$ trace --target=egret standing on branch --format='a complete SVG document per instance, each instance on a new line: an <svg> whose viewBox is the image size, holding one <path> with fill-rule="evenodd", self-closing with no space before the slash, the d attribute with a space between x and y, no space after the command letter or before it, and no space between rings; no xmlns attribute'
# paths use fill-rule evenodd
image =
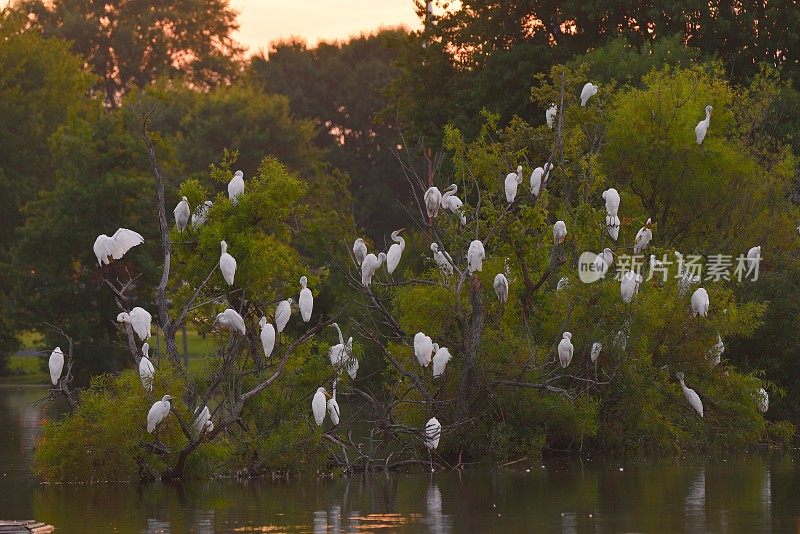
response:
<svg viewBox="0 0 800 534"><path fill-rule="evenodd" d="M563 243L567 235L567 230L566 225L564 221L559 220L554 224L553 229L553 233L554 241L556 245Z"/></svg>
<svg viewBox="0 0 800 534"><path fill-rule="evenodd" d="M373 253L368 254L364 259L361 265L362 283L365 287L369 287L371 284L373 275L386 259L386 254L382 252L377 255L377 256Z"/></svg>
<svg viewBox="0 0 800 534"><path fill-rule="evenodd" d="M221 254L219 262L219 266L225 280L230 287L234 284L234 280L237 267L237 263L234 257L227 252L227 244L224 240L220 242L221 250Z"/></svg>
<svg viewBox="0 0 800 534"><path fill-rule="evenodd" d="M193 227L198 228L204 224L207 220L209 210L213 204L213 201L207 200L196 208L194 213L191 218L191 223Z"/></svg>
<svg viewBox="0 0 800 534"><path fill-rule="evenodd" d="M187 197L183 196L180 202L176 206L174 210L174 215L176 227L180 233L186 228L190 218L191 212Z"/></svg>
<svg viewBox="0 0 800 534"><path fill-rule="evenodd" d="M707 133L710 123L711 113L713 109L709 104L705 109L706 117L698 123L695 129L696 137L696 142L698 146L702 144Z"/></svg>
<svg viewBox="0 0 800 534"><path fill-rule="evenodd" d="M558 108L556 104L552 104L546 111L545 115L548 128L552 129L554 125L554 122L558 112Z"/></svg>
<svg viewBox="0 0 800 534"><path fill-rule="evenodd" d="M359 237L355 241L353 245L353 253L355 258L358 265L362 265L363 261L367 255L367 247L364 239Z"/></svg>
<svg viewBox="0 0 800 534"><path fill-rule="evenodd" d="M503 303L507 302L509 293L509 282L506 276L502 273L498 273L494 279L493 285L497 296L500 302Z"/></svg>
<svg viewBox="0 0 800 534"><path fill-rule="evenodd" d="M620 220L618 216L618 211L620 204L620 196L615 188L610 188L602 193L602 197L605 201L606 205L606 224L610 236L616 241L618 237L620 224Z"/></svg>
<svg viewBox="0 0 800 534"><path fill-rule="evenodd" d="M246 335L246 329L244 321L241 315L233 309L229 308L218 314L217 315L213 324L218 324L232 332L238 333L242 335Z"/></svg>
<svg viewBox="0 0 800 534"><path fill-rule="evenodd" d="M238 197L244 193L245 188L245 184L243 178L243 173L241 170L237 170L228 185L228 192L229 198L233 204L238 203Z"/></svg>
<svg viewBox="0 0 800 534"><path fill-rule="evenodd" d="M590 81L583 86L580 97L582 107L586 106L587 101L593 96L597 94L598 90L598 86L594 85Z"/></svg>
<svg viewBox="0 0 800 534"><path fill-rule="evenodd" d="M431 243L430 249L433 253L433 257L440 269L444 274L449 276L453 274L453 267L448 254L444 251L440 251L437 243Z"/></svg>
<svg viewBox="0 0 800 534"><path fill-rule="evenodd" d="M169 414L171 406L170 402L173 398L168 394L163 396L162 400L155 402L150 409L147 416L147 429L148 433L152 433L158 424L162 422Z"/></svg>
<svg viewBox="0 0 800 534"><path fill-rule="evenodd" d="M260 328L260 338L266 359L270 357L274 349L275 344L276 332L274 326L267 321L266 317L262 317L259 322Z"/></svg>
<svg viewBox="0 0 800 534"><path fill-rule="evenodd" d="M60 347L56 347L51 353L48 364L52 384L56 386L62 374L64 363L64 355Z"/></svg>
<svg viewBox="0 0 800 534"><path fill-rule="evenodd" d="M340 411L339 406L336 400L336 379L334 379L333 389L333 393L331 397L327 401L327 409L328 415L333 425L336 426L339 424L340 418Z"/></svg>
<svg viewBox="0 0 800 534"><path fill-rule="evenodd" d="M117 321L131 324L134 331L140 339L142 341L146 341L151 335L151 324L152 318L150 313L140 307L134 307L129 313L125 312L118 314Z"/></svg>
<svg viewBox="0 0 800 534"><path fill-rule="evenodd" d="M471 274L477 271L482 271L482 262L485 258L485 252L484 247L481 241L476 239L471 242L467 253L468 269L469 273Z"/></svg>
<svg viewBox="0 0 800 534"><path fill-rule="evenodd" d="M310 289L307 288L307 277L303 275L300 279L301 290L299 295L298 304L303 322L308 322L310 321L313 309L313 295Z"/></svg>
<svg viewBox="0 0 800 534"><path fill-rule="evenodd" d="M443 374L447 364L451 360L452 356L448 348L444 347L439 348L438 344L434 344L435 353L432 359L433 367L433 377L436 378Z"/></svg>
<svg viewBox="0 0 800 534"><path fill-rule="evenodd" d="M414 335L414 351L417 361L421 366L426 367L430 364L433 352L433 346L432 339L421 331Z"/></svg>
<svg viewBox="0 0 800 534"><path fill-rule="evenodd" d="M638 291L639 286L642 281L642 276L638 273L631 271L627 271L622 277L620 285L620 291L623 301L628 304L632 301L633 297Z"/></svg>
<svg viewBox="0 0 800 534"><path fill-rule="evenodd" d="M694 410L703 418L704 411L702 402L698 394L693 389L686 387L684 380L684 372L678 371L676 375L686 399Z"/></svg>
<svg viewBox="0 0 800 534"><path fill-rule="evenodd" d="M194 422L194 426L195 430L199 433L213 429L213 423L211 420L211 414L208 406L204 406L197 416Z"/></svg>
<svg viewBox="0 0 800 534"><path fill-rule="evenodd" d="M508 174L505 179L504 186L506 199L509 204L513 203L517 194L518 186L522 183L523 179L522 171L523 169L521 165L517 167L516 173L513 172Z"/></svg>
<svg viewBox="0 0 800 534"><path fill-rule="evenodd" d="M749 249L747 253L747 262L748 268L747 272L745 276L749 276L756 271L761 259L761 246L756 246Z"/></svg>
<svg viewBox="0 0 800 534"><path fill-rule="evenodd" d="M149 343L144 343L142 347L142 357L139 364L139 374L144 388L148 391L152 391L155 373L155 369L149 357Z"/></svg>
<svg viewBox="0 0 800 534"><path fill-rule="evenodd" d="M591 348L590 356L590 360L594 363L597 361L602 350L602 343L598 342L594 342Z"/></svg>
<svg viewBox="0 0 800 534"><path fill-rule="evenodd" d="M402 229L391 232L391 238L394 243L390 247L386 256L387 271L390 275L394 272L398 265L405 247L405 242L404 238L400 237L399 233L404 230Z"/></svg>
<svg viewBox="0 0 800 534"><path fill-rule="evenodd" d="M540 194L543 183L543 179L545 172L542 167L536 167L533 171L530 177L530 186L532 194L537 198Z"/></svg>
<svg viewBox="0 0 800 534"><path fill-rule="evenodd" d="M426 207L426 211L429 218L433 218L437 216L442 200L442 194L438 188L434 186L427 189L424 195L424 202Z"/></svg>
<svg viewBox="0 0 800 534"><path fill-rule="evenodd" d="M706 317L708 313L710 301L707 291L701 287L694 291L691 297L691 305L693 316L701 316Z"/></svg>
<svg viewBox="0 0 800 534"><path fill-rule="evenodd" d="M571 342L572 333L568 332L564 332L558 346L558 354L560 362L562 368L566 368L570 364L573 357L574 348Z"/></svg>
<svg viewBox="0 0 800 534"><path fill-rule="evenodd" d="M460 198L456 196L458 189L457 184L451 184L442 196L441 201L441 207L446 210L451 212L451 213L459 215L461 226L466 225L466 217L461 210L463 206L463 203Z"/></svg>
<svg viewBox="0 0 800 534"><path fill-rule="evenodd" d="M119 228L112 237L102 234L96 238L93 247L99 265L109 264L112 259L116 260L120 259L133 247L141 244L145 241L142 236L136 232L123 228Z"/></svg>
<svg viewBox="0 0 800 534"><path fill-rule="evenodd" d="M441 425L436 417L432 417L427 423L424 432L425 444L428 449L432 450L437 449L439 444L441 435Z"/></svg>
<svg viewBox="0 0 800 534"><path fill-rule="evenodd" d="M284 330L290 319L291 315L291 305L293 302L293 298L289 298L278 303L275 313L275 323L277 332L280 333Z"/></svg>
<svg viewBox="0 0 800 534"><path fill-rule="evenodd" d="M312 411L315 421L318 426L323 426L325 415L327 407L327 393L324 387L319 387L312 399Z"/></svg>
<svg viewBox="0 0 800 534"><path fill-rule="evenodd" d="M648 218L645 224L637 233L635 239L634 250L633 248L634 254L638 254L646 248L652 239L652 232L651 227L652 223L651 218Z"/></svg>

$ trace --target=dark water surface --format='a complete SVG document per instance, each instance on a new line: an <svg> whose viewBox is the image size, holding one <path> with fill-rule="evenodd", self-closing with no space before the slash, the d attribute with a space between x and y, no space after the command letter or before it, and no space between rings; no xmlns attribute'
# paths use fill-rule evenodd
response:
<svg viewBox="0 0 800 534"><path fill-rule="evenodd" d="M90 485L43 485L29 473L31 449L39 434L42 420L58 411L58 407L32 404L46 393L45 388L29 386L0 386L0 519L34 518L57 526L57 532L183 533L258 532L433 532L437 533L504 532L800 532L800 472L796 456L763 454L663 459L567 459L542 463L521 462L512 468L487 468L409 475L381 475L335 480L298 480L285 483L261 481L212 481L168 485L157 483L144 486L118 484Z"/></svg>

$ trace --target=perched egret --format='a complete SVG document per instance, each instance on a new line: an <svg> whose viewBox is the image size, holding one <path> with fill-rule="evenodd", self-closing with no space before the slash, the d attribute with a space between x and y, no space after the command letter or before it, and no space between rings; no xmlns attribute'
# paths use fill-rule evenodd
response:
<svg viewBox="0 0 800 534"><path fill-rule="evenodd" d="M521 165L517 167L516 173L512 172L506 176L504 184L506 199L509 204L513 203L517 194L518 186L522 183L523 179L522 171L523 169Z"/></svg>
<svg viewBox="0 0 800 534"><path fill-rule="evenodd" d="M606 205L606 224L609 234L615 241L618 237L620 224L620 220L618 216L618 211L620 203L620 196L615 188L610 188L602 193L602 197L605 201Z"/></svg>
<svg viewBox="0 0 800 534"><path fill-rule="evenodd" d="M442 198L442 194L438 187L433 186L427 189L424 195L424 201L428 217L432 218L437 216L441 205Z"/></svg>
<svg viewBox="0 0 800 534"><path fill-rule="evenodd" d="M471 242L466 256L468 263L468 270L470 274L476 271L482 271L482 263L485 258L485 252L484 247L481 241L476 239Z"/></svg>
<svg viewBox="0 0 800 534"><path fill-rule="evenodd" d="M209 426L213 427L213 423L211 421L211 414L208 406L204 406L197 416L194 422L194 427L197 432L201 433L205 431L210 431Z"/></svg>
<svg viewBox="0 0 800 534"><path fill-rule="evenodd" d="M405 242L404 238L399 236L399 233L404 229L400 229L391 233L391 238L394 243L390 247L386 256L387 273L391 274L394 272L398 265L405 247Z"/></svg>
<svg viewBox="0 0 800 534"><path fill-rule="evenodd" d="M345 363L345 368L348 374L352 380L356 379L359 366L359 362L354 356L352 352L352 337L350 337L346 346L346 351L347 359Z"/></svg>
<svg viewBox="0 0 800 534"><path fill-rule="evenodd" d="M433 377L436 378L442 375L448 362L451 360L452 356L450 353L448 348L444 347L439 348L438 344L434 344L435 353L432 359L433 369Z"/></svg>
<svg viewBox="0 0 800 534"><path fill-rule="evenodd" d="M651 227L652 223L651 218L648 218L645 224L637 233L635 239L634 250L633 248L634 254L638 254L646 248L652 239L652 232Z"/></svg>
<svg viewBox="0 0 800 534"><path fill-rule="evenodd" d="M112 237L102 234L96 238L93 246L93 250L99 265L109 264L112 259L116 260L120 259L133 247L141 244L145 241L140 234L131 230L123 228L119 228Z"/></svg>
<svg viewBox="0 0 800 534"><path fill-rule="evenodd" d="M327 399L328 395L324 387L319 387L312 399L312 411L317 425L319 426L323 425L327 407Z"/></svg>
<svg viewBox="0 0 800 534"><path fill-rule="evenodd" d="M353 247L353 253L358 265L361 265L367 255L367 247L364 239L359 237L355 241Z"/></svg>
<svg viewBox="0 0 800 534"><path fill-rule="evenodd" d="M581 106L585 106L587 102L592 96L596 95L598 91L598 87L590 82L588 82L583 86L580 97L581 102Z"/></svg>
<svg viewBox="0 0 800 534"><path fill-rule="evenodd" d="M333 392L333 396L327 400L327 409L328 415L331 421L334 426L338 425L340 420L340 411L339 406L336 400L336 391L334 386Z"/></svg>
<svg viewBox="0 0 800 534"><path fill-rule="evenodd" d="M691 297L691 305L693 316L707 316L710 302L707 291L701 287L694 291Z"/></svg>
<svg viewBox="0 0 800 534"><path fill-rule="evenodd" d="M53 385L57 384L62 374L64 363L64 355L60 347L56 347L51 353L48 364L50 373L51 381Z"/></svg>
<svg viewBox="0 0 800 534"><path fill-rule="evenodd" d="M204 224L207 220L209 210L213 204L213 201L207 200L196 208L194 213L191 218L191 223L193 227L198 228Z"/></svg>
<svg viewBox="0 0 800 534"><path fill-rule="evenodd" d="M432 417L426 424L424 434L425 445L429 449L434 450L438 447L441 435L441 425L436 417Z"/></svg>
<svg viewBox="0 0 800 534"><path fill-rule="evenodd" d="M554 122L558 112L558 108L556 104L552 104L546 111L545 115L548 128L552 129L554 125Z"/></svg>
<svg viewBox="0 0 800 534"><path fill-rule="evenodd" d="M498 273L494 279L493 285L497 296L500 302L503 303L507 302L509 293L509 282L506 276L502 273Z"/></svg>
<svg viewBox="0 0 800 534"><path fill-rule="evenodd" d="M620 285L620 290L622 298L625 303L630 303L637 292L642 281L642 277L641 274L631 271L627 271L622 277Z"/></svg>
<svg viewBox="0 0 800 534"><path fill-rule="evenodd" d="M276 329L278 333L282 332L285 328L291 317L291 306L293 302L293 298L289 298L278 303L275 313L275 321Z"/></svg>
<svg viewBox="0 0 800 534"><path fill-rule="evenodd" d="M339 339L339 343L330 347L329 352L329 358L333 367L338 370L339 368L346 359L346 346L344 340L343 335L338 323L334 322L331 326L337 329Z"/></svg>
<svg viewBox="0 0 800 534"><path fill-rule="evenodd" d="M377 256L373 253L368 254L364 259L361 265L362 284L367 287L371 285L373 275L384 262L387 258L385 253L381 252Z"/></svg>
<svg viewBox="0 0 800 534"><path fill-rule="evenodd" d="M149 343L144 343L142 347L142 357L139 363L139 374L144 388L148 391L152 391L154 382L155 372L154 366L149 358Z"/></svg>
<svg viewBox="0 0 800 534"><path fill-rule="evenodd" d="M567 234L567 230L566 225L564 221L559 220L554 224L553 229L553 235L555 244L559 244L563 243L565 239Z"/></svg>
<svg viewBox="0 0 800 534"><path fill-rule="evenodd" d="M569 287L570 283L568 278L566 277L561 277L557 283L556 287L556 291L559 291Z"/></svg>
<svg viewBox="0 0 800 534"><path fill-rule="evenodd" d="M265 357L269 358L274 350L276 335L275 327L267 321L266 317L262 317L259 322L260 328L260 338L264 352Z"/></svg>
<svg viewBox="0 0 800 534"><path fill-rule="evenodd" d="M229 308L218 314L217 315L213 324L218 324L232 332L236 332L242 335L246 335L246 329L244 321L241 315L233 309Z"/></svg>
<svg viewBox="0 0 800 534"><path fill-rule="evenodd" d="M449 276L453 274L453 267L449 256L450 255L443 251L440 251L437 243L431 243L430 249L433 253L433 257L440 269L444 274Z"/></svg>
<svg viewBox="0 0 800 534"><path fill-rule="evenodd" d="M749 249L747 253L747 262L748 268L746 276L748 276L755 272L761 260L761 246L756 246Z"/></svg>
<svg viewBox="0 0 800 534"><path fill-rule="evenodd" d="M441 200L441 207L446 210L459 215L461 225L466 225L466 217L462 211L463 203L460 198L456 196L458 188L457 184L451 184L443 194Z"/></svg>
<svg viewBox="0 0 800 534"><path fill-rule="evenodd" d="M721 362L721 357L725 350L725 345L720 335L718 334L717 342L712 348L708 350L706 356L708 360L710 360L713 365L719 365Z"/></svg>
<svg viewBox="0 0 800 534"><path fill-rule="evenodd" d="M311 290L307 288L307 276L302 276L299 283L302 288L299 295L298 304L303 322L309 322L312 314L313 306L313 296Z"/></svg>
<svg viewBox="0 0 800 534"><path fill-rule="evenodd" d="M533 171L530 177L530 185L531 191L535 197L539 197L543 183L543 179L545 172L542 167L536 167Z"/></svg>
<svg viewBox="0 0 800 534"><path fill-rule="evenodd" d="M418 332L414 337L414 352L418 362L421 366L426 367L429 365L432 359L433 349L433 343L431 338L422 332Z"/></svg>
<svg viewBox="0 0 800 534"><path fill-rule="evenodd" d="M593 363L597 361L601 352L602 348L602 343L598 342L594 342L591 348L590 356L591 360Z"/></svg>
<svg viewBox="0 0 800 534"><path fill-rule="evenodd" d="M570 364L573 357L574 349L571 339L572 335L570 332L564 332L561 340L558 345L558 355L562 368L566 368Z"/></svg>
<svg viewBox="0 0 800 534"><path fill-rule="evenodd" d="M151 324L152 318L150 313L140 307L134 307L129 313L123 312L117 315L117 321L131 324L134 331L140 339L142 341L146 341L151 335Z"/></svg>
<svg viewBox="0 0 800 534"><path fill-rule="evenodd" d="M220 242L221 250L221 254L219 262L219 266L225 280L230 287L234 284L234 279L237 266L237 261L227 251L227 244L224 240Z"/></svg>
<svg viewBox="0 0 800 534"><path fill-rule="evenodd" d="M767 413L769 406L769 397L767 392L762 386L757 392L757 398L758 410L762 413Z"/></svg>
<svg viewBox="0 0 800 534"><path fill-rule="evenodd" d="M191 212L187 197L183 196L180 202L176 206L173 212L177 229L181 232L184 230L188 223L190 218Z"/></svg>
<svg viewBox="0 0 800 534"><path fill-rule="evenodd" d="M601 253L596 256L593 265L593 271L601 273L601 278L603 278L608 271L613 262L614 258L612 251L609 248L605 248Z"/></svg>
<svg viewBox="0 0 800 534"><path fill-rule="evenodd" d="M243 177L243 173L241 170L237 170L228 185L228 192L229 198L234 205L238 202L238 197L243 193L245 189L245 185Z"/></svg>
<svg viewBox="0 0 800 534"><path fill-rule="evenodd" d="M700 121L697 125L695 129L696 137L696 143L701 146L707 133L707 131L710 125L711 113L713 109L709 104L705 109L705 119Z"/></svg>
<svg viewBox="0 0 800 534"><path fill-rule="evenodd" d="M163 396L162 400L154 402L150 409L147 416L147 429L148 433L152 433L158 424L162 422L169 414L171 406L170 401L173 398L168 394Z"/></svg>
<svg viewBox="0 0 800 534"><path fill-rule="evenodd" d="M676 376L679 381L685 397L693 409L702 417L704 411L702 402L698 394L693 389L686 387L684 380L684 373L680 371L677 371Z"/></svg>

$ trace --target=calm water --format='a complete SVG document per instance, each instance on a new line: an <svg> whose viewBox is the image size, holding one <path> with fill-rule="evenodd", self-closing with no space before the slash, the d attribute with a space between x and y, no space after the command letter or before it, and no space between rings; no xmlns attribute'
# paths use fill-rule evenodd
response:
<svg viewBox="0 0 800 534"><path fill-rule="evenodd" d="M519 463L512 469L489 468L429 474L358 477L347 480L305 480L280 483L257 481L192 482L180 485L42 485L29 474L31 448L39 434L42 420L59 409L31 403L44 395L43 388L0 386L0 518L34 518L56 525L58 532L197 533L244 532L431 532L440 533L491 532L800 532L800 472L796 458L786 455L723 456L710 458L576 460L550 461L534 465Z"/></svg>

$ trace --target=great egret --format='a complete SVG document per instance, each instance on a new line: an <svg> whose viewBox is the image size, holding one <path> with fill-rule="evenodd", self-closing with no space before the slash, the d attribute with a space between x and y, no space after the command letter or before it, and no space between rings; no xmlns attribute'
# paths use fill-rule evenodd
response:
<svg viewBox="0 0 800 534"><path fill-rule="evenodd" d="M602 273L600 274L602 279L608 271L612 264L614 259L613 253L610 248L605 248L601 253L596 256L593 265L593 271Z"/></svg>
<svg viewBox="0 0 800 534"><path fill-rule="evenodd" d="M148 433L152 433L158 424L160 424L169 414L171 406L170 402L172 398L169 394L162 396L162 400L154 402L149 411L147 417L147 429Z"/></svg>
<svg viewBox="0 0 800 534"><path fill-rule="evenodd" d="M301 289L298 300L298 304L303 322L308 322L310 321L313 309L313 296L311 290L307 288L307 276L302 276L299 282L302 289Z"/></svg>
<svg viewBox="0 0 800 534"><path fill-rule="evenodd" d="M618 216L618 211L620 203L620 196L615 188L610 188L602 193L602 197L605 201L606 205L606 224L609 234L615 241L618 237L620 224L620 220Z"/></svg>
<svg viewBox="0 0 800 534"><path fill-rule="evenodd" d="M139 374L144 388L148 391L152 392L155 374L155 369L149 357L149 343L144 343L141 350L143 355L139 363Z"/></svg>
<svg viewBox="0 0 800 534"><path fill-rule="evenodd" d="M581 106L585 106L588 100L593 96L597 94L598 90L598 86L588 82L582 87L580 98L581 102Z"/></svg>
<svg viewBox="0 0 800 534"><path fill-rule="evenodd" d="M725 346L724 342L719 334L718 336L717 342L712 348L708 350L706 356L708 360L710 360L713 365L719 365L721 362L721 357L725 350Z"/></svg>
<svg viewBox="0 0 800 534"><path fill-rule="evenodd" d="M206 431L210 431L211 428L213 428L213 424L211 421L211 414L208 406L204 406L200 411L194 422L194 426L195 430L199 433Z"/></svg>
<svg viewBox="0 0 800 534"><path fill-rule="evenodd" d="M327 412L330 419L334 426L338 425L340 421L340 411L339 406L336 400L336 389L334 384L332 397L327 400Z"/></svg>
<svg viewBox="0 0 800 534"><path fill-rule="evenodd" d="M748 268L746 276L748 276L754 272L758 266L761 259L761 246L756 246L749 249L747 253L747 264Z"/></svg>
<svg viewBox="0 0 800 534"><path fill-rule="evenodd" d="M424 195L424 201L428 217L433 218L437 216L441 205L442 198L442 194L438 187L432 186L427 189Z"/></svg>
<svg viewBox="0 0 800 534"><path fill-rule="evenodd" d="M134 331L140 339L142 341L146 341L151 335L151 324L152 318L150 313L140 307L134 307L129 313L123 312L117 315L117 321L131 324Z"/></svg>
<svg viewBox="0 0 800 534"><path fill-rule="evenodd" d="M321 426L323 425L327 407L327 399L328 395L324 387L319 387L316 392L312 400L312 411L317 425Z"/></svg>
<svg viewBox="0 0 800 534"><path fill-rule="evenodd" d="M219 266L225 280L230 287L234 284L235 273L237 268L237 263L234 257L227 252L228 244L224 240L220 242L221 250L221 254L219 262Z"/></svg>
<svg viewBox="0 0 800 534"><path fill-rule="evenodd" d="M53 385L57 384L63 371L64 361L64 355L60 347L56 347L51 353L48 364L50 373L51 381Z"/></svg>
<svg viewBox="0 0 800 534"><path fill-rule="evenodd" d="M260 328L260 339L262 343L263 350L266 358L270 357L274 349L276 336L276 332L274 326L267 321L266 317L262 317L259 322Z"/></svg>
<svg viewBox="0 0 800 534"><path fill-rule="evenodd" d="M357 238L353 245L353 253L358 265L361 265L368 253L367 246L363 238Z"/></svg>
<svg viewBox="0 0 800 534"><path fill-rule="evenodd" d="M338 331L339 343L330 347L329 352L329 358L333 367L338 369L346 359L345 344L342 332L338 324L335 322L330 325Z"/></svg>
<svg viewBox="0 0 800 534"><path fill-rule="evenodd" d="M498 273L494 279L493 285L497 296L500 302L503 303L507 302L509 293L509 282L506 276L502 273Z"/></svg>
<svg viewBox="0 0 800 534"><path fill-rule="evenodd" d="M702 402L698 394L693 389L686 387L684 380L684 373L679 370L676 374L677 379L678 379L686 399L694 410L702 417L704 411Z"/></svg>
<svg viewBox="0 0 800 534"><path fill-rule="evenodd" d="M275 314L275 323L277 332L280 333L284 330L291 317L291 306L293 302L293 298L289 298L282 301L277 304Z"/></svg>
<svg viewBox="0 0 800 534"><path fill-rule="evenodd" d="M346 371L352 380L356 379L359 366L359 362L354 356L352 352L352 337L350 337L347 342L345 351L346 353L347 359L345 363L345 367Z"/></svg>
<svg viewBox="0 0 800 534"><path fill-rule="evenodd" d="M767 413L769 406L769 397L767 392L762 386L757 392L757 398L758 410L762 413Z"/></svg>
<svg viewBox="0 0 800 534"><path fill-rule="evenodd" d="M448 362L451 360L452 356L450 353L448 348L444 347L439 348L438 344L434 344L435 353L432 359L433 377L436 378L442 375Z"/></svg>
<svg viewBox="0 0 800 534"><path fill-rule="evenodd" d="M386 256L387 273L391 274L394 272L398 265L405 247L405 241L403 237L399 236L399 233L404 229L400 229L391 233L391 238L394 243L390 247Z"/></svg>
<svg viewBox="0 0 800 534"><path fill-rule="evenodd" d="M642 281L642 276L638 273L631 271L627 271L622 277L620 285L620 291L622 299L626 303L630 303L637 292Z"/></svg>
<svg viewBox="0 0 800 534"><path fill-rule="evenodd" d="M572 335L570 332L564 332L561 340L558 345L558 354L560 363L562 368L566 368L570 364L573 357L574 349L571 339Z"/></svg>
<svg viewBox="0 0 800 534"><path fill-rule="evenodd" d="M558 108L555 104L551 104L551 105L546 111L545 115L548 128L552 129L554 125L554 122L558 112Z"/></svg>
<svg viewBox="0 0 800 534"><path fill-rule="evenodd" d="M516 173L512 172L506 176L504 184L506 199L509 204L514 202L517 192L519 184L523 182L522 167L521 165L517 167Z"/></svg>
<svg viewBox="0 0 800 534"><path fill-rule="evenodd" d="M702 316L704 317L708 315L709 305L710 303L707 291L701 287L694 291L691 297L691 305L693 316Z"/></svg>
<svg viewBox="0 0 800 534"><path fill-rule="evenodd" d="M648 218L645 224L637 233L635 238L634 249L633 248L634 254L638 254L645 249L652 239L652 232L651 227L652 223L651 218Z"/></svg>
<svg viewBox="0 0 800 534"><path fill-rule="evenodd" d="M385 253L381 252L377 256L373 253L368 254L364 259L361 265L362 284L366 287L371 286L372 278L374 274L387 258Z"/></svg>
<svg viewBox="0 0 800 534"><path fill-rule="evenodd" d="M482 271L482 263L485 258L485 250L481 241L476 239L471 242L467 254L468 270L470 274L478 271Z"/></svg>
<svg viewBox="0 0 800 534"><path fill-rule="evenodd" d="M700 121L697 125L695 129L696 137L696 143L701 146L707 133L707 131L710 125L711 113L713 109L709 104L705 109L705 119Z"/></svg>
<svg viewBox="0 0 800 534"><path fill-rule="evenodd" d="M432 417L426 424L424 434L424 439L426 447L431 450L438 448L441 435L441 425L436 417Z"/></svg>
<svg viewBox="0 0 800 534"><path fill-rule="evenodd" d="M460 198L456 196L458 189L457 184L451 184L443 194L441 200L441 207L446 210L459 215L461 225L466 225L466 217L462 211L463 203Z"/></svg>
<svg viewBox="0 0 800 534"><path fill-rule="evenodd" d="M564 221L559 220L554 224L553 229L553 235L555 244L559 244L563 243L567 235L567 230L566 225Z"/></svg>
<svg viewBox="0 0 800 534"><path fill-rule="evenodd" d="M237 170L228 185L228 192L229 198L234 205L238 202L238 197L243 193L245 189L245 185L243 177L243 173L241 170Z"/></svg>
<svg viewBox="0 0 800 534"><path fill-rule="evenodd" d="M424 367L427 367L430 363L432 359L433 349L433 343L431 338L422 332L418 332L414 337L414 353L419 364Z"/></svg>
<svg viewBox="0 0 800 534"><path fill-rule="evenodd" d="M116 260L120 259L133 247L141 244L145 241L140 234L131 230L123 228L120 228L110 237L104 234L99 235L96 239L93 246L93 250L98 262L98 265L109 264L112 259Z"/></svg>
<svg viewBox="0 0 800 534"><path fill-rule="evenodd" d="M208 215L209 210L213 204L213 201L207 200L196 208L194 213L191 218L191 223L193 227L198 228L206 223Z"/></svg>
<svg viewBox="0 0 800 534"><path fill-rule="evenodd" d="M543 177L545 172L542 167L536 167L533 171L530 177L530 185L531 191L535 197L538 197L541 191L541 188L543 184Z"/></svg>
<svg viewBox="0 0 800 534"><path fill-rule="evenodd" d="M242 335L246 335L246 329L244 321L241 315L233 309L229 308L218 314L217 315L213 324L218 324L232 332L238 333Z"/></svg>
<svg viewBox="0 0 800 534"><path fill-rule="evenodd" d="M177 229L182 232L188 224L191 212L187 197L183 196L180 202L176 206L173 212Z"/></svg>
<svg viewBox="0 0 800 534"><path fill-rule="evenodd" d="M594 342L591 348L590 356L591 360L593 363L597 361L601 352L602 348L602 343L598 342Z"/></svg>
<svg viewBox="0 0 800 534"><path fill-rule="evenodd" d="M430 249L433 253L433 257L440 269L444 274L449 276L453 274L453 267L448 254L444 251L440 251L437 243L431 243Z"/></svg>

